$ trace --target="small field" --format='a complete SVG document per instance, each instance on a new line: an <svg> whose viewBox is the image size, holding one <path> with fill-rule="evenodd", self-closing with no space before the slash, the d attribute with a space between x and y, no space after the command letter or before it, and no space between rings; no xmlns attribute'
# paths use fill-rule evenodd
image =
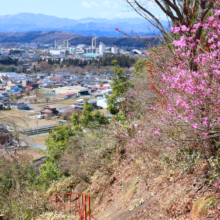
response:
<svg viewBox="0 0 220 220"><path fill-rule="evenodd" d="M59 119L38 119L37 121L36 115L35 113L30 111L25 111L11 110L9 111L1 111L0 116L1 118L2 116L2 122L3 120L7 121L7 120L11 122L12 123L16 124L22 128L24 129L27 128L32 128L37 127L37 122L38 120L38 126L44 126L48 125L55 124L59 123ZM32 116L33 114L33 118Z"/></svg>
<svg viewBox="0 0 220 220"><path fill-rule="evenodd" d="M76 103L77 99L65 99L67 100L62 100L56 103L59 104L65 104L68 105L66 104L71 105L75 103Z"/></svg>
<svg viewBox="0 0 220 220"><path fill-rule="evenodd" d="M27 140L35 144L43 146L47 146L46 145L45 141L48 136L48 134L42 134L40 135L30 136L26 138Z"/></svg>
<svg viewBox="0 0 220 220"><path fill-rule="evenodd" d="M69 108L70 104L71 104L72 104L74 100L72 99L71 98L71 103L69 104L70 103L62 103L58 102L54 103L37 103L31 104L31 110L36 112L40 112L42 108L49 105L53 105L54 106L58 109L64 109Z"/></svg>

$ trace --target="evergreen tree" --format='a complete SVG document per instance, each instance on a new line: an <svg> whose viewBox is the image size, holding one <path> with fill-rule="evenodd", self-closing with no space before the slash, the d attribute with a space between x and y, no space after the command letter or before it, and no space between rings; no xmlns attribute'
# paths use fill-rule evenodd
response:
<svg viewBox="0 0 220 220"><path fill-rule="evenodd" d="M108 96L107 94L107 98L108 110L111 114L117 114L119 111L118 103L123 100L124 96L127 91L132 85L129 81L129 79L124 73L122 69L118 67L116 59L114 62L113 60L115 75L116 73L116 77L114 77L113 76L111 85L112 89L112 95Z"/></svg>

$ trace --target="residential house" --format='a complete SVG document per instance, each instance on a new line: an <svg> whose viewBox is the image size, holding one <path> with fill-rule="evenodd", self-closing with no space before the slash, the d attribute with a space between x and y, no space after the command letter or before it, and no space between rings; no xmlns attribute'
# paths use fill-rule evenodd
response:
<svg viewBox="0 0 220 220"><path fill-rule="evenodd" d="M76 99L77 97L77 93L75 92L68 92L70 93L65 93L61 95L65 98L63 99L71 99L69 98Z"/></svg>
<svg viewBox="0 0 220 220"><path fill-rule="evenodd" d="M6 87L7 92L8 91L13 91L11 90L16 91L22 91L21 87L20 89L16 84L8 84Z"/></svg>
<svg viewBox="0 0 220 220"><path fill-rule="evenodd" d="M0 91L0 102L3 104L3 108L7 108L8 106L9 105L10 105L9 95L7 91Z"/></svg>
<svg viewBox="0 0 220 220"><path fill-rule="evenodd" d="M49 106L44 107L44 109L45 110L41 111L41 115L46 115L50 116L57 115L59 113L55 106L51 105Z"/></svg>
<svg viewBox="0 0 220 220"><path fill-rule="evenodd" d="M78 102L72 106L76 108L79 109L83 109L83 107L85 104L85 100L84 99L80 99L76 101ZM87 100L88 104L94 105L92 106L95 108L97 108L97 101L95 100Z"/></svg>
<svg viewBox="0 0 220 220"><path fill-rule="evenodd" d="M14 101L12 102L11 103L11 108L18 110L30 110L30 103L21 101Z"/></svg>
<svg viewBox="0 0 220 220"><path fill-rule="evenodd" d="M70 73L69 72L65 72L63 73L59 73L55 74L55 77L67 79L70 79Z"/></svg>

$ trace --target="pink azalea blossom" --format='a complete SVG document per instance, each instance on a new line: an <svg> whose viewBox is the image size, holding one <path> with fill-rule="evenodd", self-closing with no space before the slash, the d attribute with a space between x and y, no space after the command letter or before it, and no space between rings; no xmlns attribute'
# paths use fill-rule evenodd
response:
<svg viewBox="0 0 220 220"><path fill-rule="evenodd" d="M198 24L194 24L194 28L197 28L201 26L201 23L196 23Z"/></svg>
<svg viewBox="0 0 220 220"><path fill-rule="evenodd" d="M207 118L204 118L203 124L206 125L208 125Z"/></svg>
<svg viewBox="0 0 220 220"><path fill-rule="evenodd" d="M181 47L182 48L186 46L186 43L185 38L183 35L178 42L178 39L177 41L173 41L173 44L178 47Z"/></svg>
<svg viewBox="0 0 220 220"><path fill-rule="evenodd" d="M185 25L183 25L180 27L182 31L189 31L189 27L188 29Z"/></svg>
<svg viewBox="0 0 220 220"><path fill-rule="evenodd" d="M194 123L196 124L193 124L193 126L196 130L198 126L198 123Z"/></svg>

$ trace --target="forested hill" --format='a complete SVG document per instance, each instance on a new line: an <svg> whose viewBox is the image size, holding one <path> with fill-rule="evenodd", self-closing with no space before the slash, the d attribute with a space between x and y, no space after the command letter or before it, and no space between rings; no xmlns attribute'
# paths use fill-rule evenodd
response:
<svg viewBox="0 0 220 220"><path fill-rule="evenodd" d="M71 45L84 44L91 45L92 37L93 36L88 36L84 35L69 33L71 32L53 31L38 31L36 32L11 33L1 32L0 33L0 43L29 43L33 42L46 43L54 43L54 41L61 42L68 39ZM126 37L122 35L122 37L99 37L99 41L100 41L107 45L126 46L143 47L146 45L144 43L138 40L132 38ZM145 37L144 39L148 45L150 42L151 44L159 42L156 40L158 39L152 39L149 37Z"/></svg>

